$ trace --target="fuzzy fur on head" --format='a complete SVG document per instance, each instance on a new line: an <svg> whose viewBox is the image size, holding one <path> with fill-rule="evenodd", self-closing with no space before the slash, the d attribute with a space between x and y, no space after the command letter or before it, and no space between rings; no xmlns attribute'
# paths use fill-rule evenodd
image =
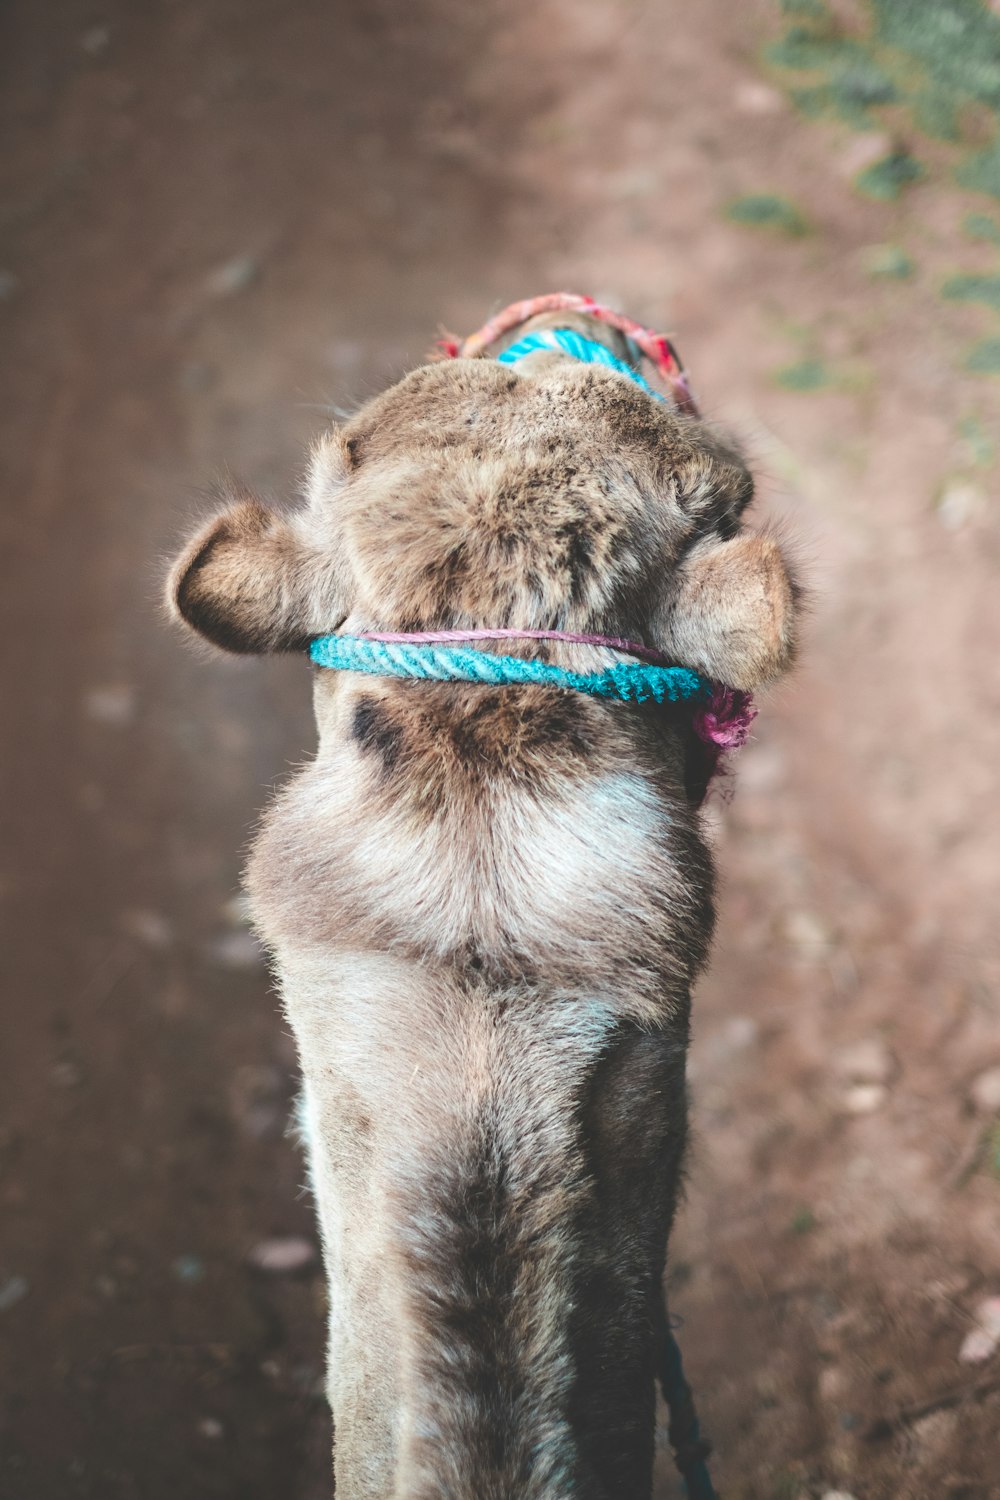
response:
<svg viewBox="0 0 1000 1500"><path fill-rule="evenodd" d="M417 369L320 442L313 453L305 508L286 520L244 493L194 538L171 570L167 594L175 615L220 648L240 652L303 649L312 636L334 630L348 618L352 627L406 630L489 627L570 630L640 638L711 678L741 689L754 689L787 668L794 652L795 590L776 542L744 530L740 518L754 491L751 476L739 455L705 425L654 402L615 373L554 358L535 359L514 370L488 360L458 360Z"/></svg>

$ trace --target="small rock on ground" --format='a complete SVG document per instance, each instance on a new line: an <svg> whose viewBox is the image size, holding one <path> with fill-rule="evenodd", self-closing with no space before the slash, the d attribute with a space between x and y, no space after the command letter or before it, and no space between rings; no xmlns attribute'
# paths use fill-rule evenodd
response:
<svg viewBox="0 0 1000 1500"><path fill-rule="evenodd" d="M890 153L893 148L892 138L884 133L866 132L854 136L841 154L838 163L842 175L846 178L852 178Z"/></svg>
<svg viewBox="0 0 1000 1500"><path fill-rule="evenodd" d="M964 1363L982 1363L991 1358L1000 1346L1000 1296L993 1296L982 1301L977 1307L975 1316L976 1326L966 1335L959 1353L959 1360Z"/></svg>
<svg viewBox="0 0 1000 1500"><path fill-rule="evenodd" d="M218 936L207 945L208 956L215 962L223 967L233 969L248 969L256 967L264 961L263 950L252 933L246 930L238 929Z"/></svg>
<svg viewBox="0 0 1000 1500"><path fill-rule="evenodd" d="M875 1083L865 1083L852 1086L844 1093L844 1106L849 1114L862 1115L872 1113L881 1108L887 1097L887 1090L883 1085Z"/></svg>
<svg viewBox="0 0 1000 1500"><path fill-rule="evenodd" d="M985 511L987 504L986 494L982 487L966 480L958 479L948 482L941 493L937 505L937 517L948 530L958 530L977 518Z"/></svg>
<svg viewBox="0 0 1000 1500"><path fill-rule="evenodd" d="M156 950L165 950L171 946L173 939L173 930L169 921L163 914L153 910L136 908L123 911L120 917L120 924L124 931L148 948Z"/></svg>
<svg viewBox="0 0 1000 1500"><path fill-rule="evenodd" d="M975 1078L970 1086L970 1096L976 1108L986 1114L992 1114L1000 1111L1000 1066L995 1066L984 1071Z"/></svg>
<svg viewBox="0 0 1000 1500"><path fill-rule="evenodd" d="M314 1244L302 1237L277 1237L272 1239L259 1242L250 1252L247 1258L249 1263L257 1269L272 1274L290 1274L306 1269L317 1261L317 1251Z"/></svg>
<svg viewBox="0 0 1000 1500"><path fill-rule="evenodd" d="M258 279L260 267L257 259L250 255L242 255L236 257L217 268L207 277L206 287L210 295L217 298L229 297L247 289Z"/></svg>
<svg viewBox="0 0 1000 1500"><path fill-rule="evenodd" d="M28 1293L28 1281L23 1277L15 1274L0 1284L0 1312L5 1312L23 1298Z"/></svg>
<svg viewBox="0 0 1000 1500"><path fill-rule="evenodd" d="M125 683L112 683L94 686L84 694L84 708L88 717L93 721L114 729L123 729L133 722L136 711L136 695L133 687Z"/></svg>
<svg viewBox="0 0 1000 1500"><path fill-rule="evenodd" d="M835 1064L841 1077L854 1083L873 1084L885 1084L892 1075L894 1068L893 1058L886 1044L878 1037L867 1037L859 1040L839 1050L835 1058Z"/></svg>

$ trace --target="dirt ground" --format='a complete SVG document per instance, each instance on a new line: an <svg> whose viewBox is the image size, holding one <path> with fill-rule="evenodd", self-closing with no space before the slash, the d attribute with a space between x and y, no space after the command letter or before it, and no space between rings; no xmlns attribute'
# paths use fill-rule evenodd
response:
<svg viewBox="0 0 1000 1500"><path fill-rule="evenodd" d="M271 787L312 745L306 664L200 658L165 627L158 606L160 568L224 466L278 497L292 493L306 443L325 422L420 360L439 324L464 332L505 300L561 286L590 291L675 334L707 411L743 437L761 473L761 513L792 537L814 595L802 668L765 702L731 802L711 808L724 889L715 961L697 996L693 1069L697 1139L670 1274L686 1357L729 1500L803 1500L840 1489L862 1500L980 1500L1000 1496L1000 1354L975 1365L958 1358L984 1297L1000 1295L1000 1100L988 1094L1000 1057L998 552L998 383L960 373L964 349L987 329L980 306L942 303L936 288L954 268L988 273L997 252L961 235L968 201L938 173L888 205L852 190L866 137L799 117L759 55L785 24L770 0L528 0L478 5L452 0L11 0L0 18L3 126L0 276L4 652L0 1162L0 1495L15 1500L317 1499L327 1493L329 1422L321 1396L323 1290L317 1261L293 1276L256 1270L247 1256L275 1235L315 1240L300 1156L284 1132L295 1085L295 1054L237 900L240 850ZM761 191L793 200L811 232L784 235L727 218L730 200ZM914 258L910 278L868 274L888 241ZM832 373L803 381L780 376L796 363ZM658 1495L678 1493L664 1450Z"/></svg>

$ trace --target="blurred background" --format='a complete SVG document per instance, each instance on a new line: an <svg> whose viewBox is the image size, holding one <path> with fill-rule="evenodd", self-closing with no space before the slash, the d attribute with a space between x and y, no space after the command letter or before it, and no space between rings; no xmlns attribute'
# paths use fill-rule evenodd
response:
<svg viewBox="0 0 1000 1500"><path fill-rule="evenodd" d="M1000 1108L998 443L1000 431L1000 5L973 0L485 0L8 0L1 14L0 266L3 630L0 1087L0 1494L13 1500L317 1499L328 1493L329 1422L322 1397L323 1285L300 1153L286 1135L296 1059L239 897L240 852L271 789L313 746L306 662L201 657L164 624L159 603L163 566L227 469L279 503L293 496L309 439L422 358L442 326L464 334L506 301L559 287L590 292L675 335L705 410L746 444L760 477L759 515L791 538L813 593L802 667L766 699L733 796L710 809L722 876L720 940L695 1008L695 1151L672 1259L672 1300L725 1493L734 1500L804 1500L840 1490L861 1500L1000 1496ZM664 1447L658 1495L677 1494Z"/></svg>

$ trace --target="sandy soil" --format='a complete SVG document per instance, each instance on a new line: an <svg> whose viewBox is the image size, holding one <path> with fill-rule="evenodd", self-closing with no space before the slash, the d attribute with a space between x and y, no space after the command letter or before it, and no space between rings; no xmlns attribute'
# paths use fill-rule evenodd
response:
<svg viewBox="0 0 1000 1500"><path fill-rule="evenodd" d="M734 1500L797 1500L843 1489L863 1500L981 1500L1000 1495L1000 1356L974 1366L957 1358L983 1297L1000 1294L1000 1135L980 1077L1000 1062L1000 948L996 935L999 733L996 475L982 437L998 419L997 386L955 373L984 313L938 300L940 276L991 254L960 239L963 199L933 179L887 207L850 190L860 139L833 125L804 126L760 67L759 47L781 24L768 2L552 0L472 7L453 0L203 0L12 2L2 16L2 391L4 634L0 1192L1 1494L20 1500L319 1497L327 1492L328 1419L321 1399L322 1285L316 1262L294 1277L256 1271L246 1257L271 1236L314 1237L299 1155L283 1131L295 1084L293 1051L237 902L239 850L270 787L311 746L306 665L198 659L162 626L159 567L224 465L278 496L291 493L305 444L327 419L419 360L440 323L464 331L500 301L561 285L592 291L675 333L708 412L740 433L761 470L761 512L793 536L814 593L807 651L795 679L766 701L732 801L712 809L724 881L719 946L697 1002L694 1071L697 1143L672 1265L673 1301L726 1494ZM725 203L755 190L789 194L813 228L787 238L728 222ZM834 383L809 395L781 388L774 371L806 356L825 360ZM871 245L902 243L919 268L907 282L867 276ZM677 1493L664 1452L660 1495Z"/></svg>

